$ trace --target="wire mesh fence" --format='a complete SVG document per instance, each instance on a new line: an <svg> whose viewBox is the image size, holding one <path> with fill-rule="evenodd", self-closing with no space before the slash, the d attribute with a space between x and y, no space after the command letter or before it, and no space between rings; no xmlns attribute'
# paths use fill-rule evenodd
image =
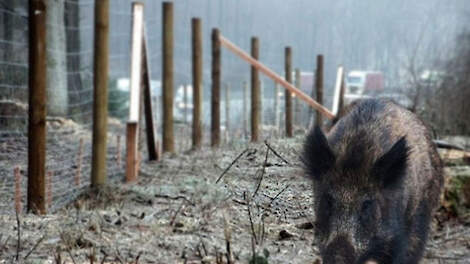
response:
<svg viewBox="0 0 470 264"><path fill-rule="evenodd" d="M71 201L90 185L92 147L93 101L94 9L95 1L81 0L63 0L49 4L46 22L47 32L47 117L46 198L49 211L57 210ZM0 6L0 20L4 21L0 30L0 208L0 214L15 212L15 199L26 204L27 180L28 143L28 7L25 1L17 2L13 1L10 6ZM250 37L240 41L246 35L233 20L240 21L251 15L239 10L227 17L220 15L218 19L213 19L214 5L174 2L174 114L176 147L178 152L189 150L191 146L192 95L191 17L201 17L203 25L203 109L204 145L209 145L210 128L211 62L211 29L219 26L223 35L235 39L240 47L249 52ZM108 178L112 181L122 180L124 171L125 135L125 122L128 115L130 79L130 60L132 12L130 0L112 0L110 4L109 105L107 166ZM249 141L250 127L250 66L227 50L222 50L222 63L221 120L223 143L244 143ZM143 1L145 8L145 30L148 46L151 85L158 138L161 139L162 93L162 1L149 1ZM262 101L262 139L284 135L284 89L277 87L273 81L260 74ZM283 76L284 54L278 43L265 42L261 39L260 60ZM308 121L307 106L300 102L297 125L301 129ZM309 94L313 84L313 74L307 73L301 90ZM145 141L145 134L141 133L141 143ZM144 146L141 158L146 159ZM146 122L141 122L143 131Z"/></svg>

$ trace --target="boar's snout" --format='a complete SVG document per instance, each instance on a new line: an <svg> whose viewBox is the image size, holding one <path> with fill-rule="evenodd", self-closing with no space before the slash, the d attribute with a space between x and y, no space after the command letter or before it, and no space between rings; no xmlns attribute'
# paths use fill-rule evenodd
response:
<svg viewBox="0 0 470 264"><path fill-rule="evenodd" d="M354 248L350 240L344 235L340 235L333 239L328 245L325 249L323 256L323 264L342 264L355 263L356 257L356 253Z"/></svg>

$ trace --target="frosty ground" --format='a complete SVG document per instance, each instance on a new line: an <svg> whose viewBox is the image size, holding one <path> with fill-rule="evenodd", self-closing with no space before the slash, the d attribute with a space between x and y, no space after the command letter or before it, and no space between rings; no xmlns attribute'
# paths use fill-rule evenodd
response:
<svg viewBox="0 0 470 264"><path fill-rule="evenodd" d="M49 263L119 263L227 263L227 255L236 263L249 263L254 253L263 257L268 252L267 263L317 263L318 253L311 224L313 220L311 182L304 176L300 159L303 137L299 136L293 139L275 139L255 144L233 143L215 150L207 148L197 151L166 155L160 162L142 162L139 181L134 184L120 184L112 185L99 192L89 191L67 207L47 216L19 215L20 243L17 243L18 223L15 215L0 215L0 263L12 263L17 256L25 262L38 263L45 261ZM423 263L470 263L470 221L462 219L451 219L444 222L435 220Z"/></svg>

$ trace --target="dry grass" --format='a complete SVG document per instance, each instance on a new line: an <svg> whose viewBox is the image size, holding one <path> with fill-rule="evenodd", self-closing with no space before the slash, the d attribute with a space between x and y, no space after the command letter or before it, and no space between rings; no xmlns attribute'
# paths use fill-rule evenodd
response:
<svg viewBox="0 0 470 264"><path fill-rule="evenodd" d="M269 251L268 263L313 263L318 259L310 223L313 218L310 181L304 178L297 152L300 148L301 138L269 142L270 146L280 157L276 156L264 143L247 145L239 144L217 150L206 149L181 155L168 155L159 163L143 162L139 182L131 185L113 185L99 191L93 189L81 196L74 203L52 215L42 216L20 215L21 237L19 251L17 247L17 230L16 217L12 215L0 216L0 263L9 262L19 253L20 260L33 263L40 263L46 260L50 263L167 263L228 263L248 263L254 255L262 256ZM435 230L429 243L424 263L470 263L470 228L467 222L454 220L443 223ZM216 180L233 163L217 184ZM235 158L244 151L243 155L234 163Z"/></svg>

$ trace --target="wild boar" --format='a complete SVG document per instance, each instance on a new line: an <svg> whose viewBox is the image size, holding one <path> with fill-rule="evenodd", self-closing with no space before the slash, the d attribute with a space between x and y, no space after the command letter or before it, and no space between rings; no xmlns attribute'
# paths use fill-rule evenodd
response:
<svg viewBox="0 0 470 264"><path fill-rule="evenodd" d="M315 127L308 135L304 144L303 158L307 175L313 179L315 218L315 236L324 264L357 263L418 263L422 257L429 230L433 212L438 204L443 182L441 161L427 129L414 114L390 101L383 99L367 99L356 102L343 112L326 136L319 127Z"/></svg>

